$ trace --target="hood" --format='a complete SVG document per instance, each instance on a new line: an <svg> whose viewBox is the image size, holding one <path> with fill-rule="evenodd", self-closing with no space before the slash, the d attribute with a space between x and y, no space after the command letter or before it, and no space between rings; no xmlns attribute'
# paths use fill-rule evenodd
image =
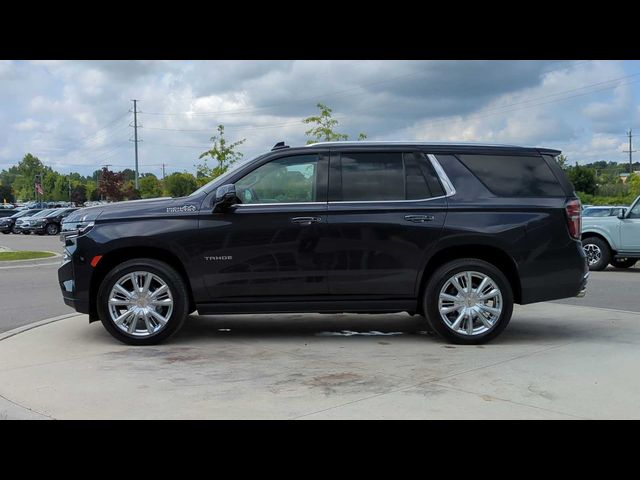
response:
<svg viewBox="0 0 640 480"><path fill-rule="evenodd" d="M204 199L204 195L201 196L172 198L168 197L120 202L113 203L82 208L72 213L64 219L64 223L76 223L93 221L99 219L99 221L118 219L153 218L161 217L182 216L192 214L198 212Z"/></svg>

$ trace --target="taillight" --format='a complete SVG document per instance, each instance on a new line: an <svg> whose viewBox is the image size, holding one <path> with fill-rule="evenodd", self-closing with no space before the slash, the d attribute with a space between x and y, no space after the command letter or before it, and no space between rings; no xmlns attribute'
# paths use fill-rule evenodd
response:
<svg viewBox="0 0 640 480"><path fill-rule="evenodd" d="M577 199L572 199L567 202L565 207L567 218L568 229L571 236L576 239L581 239L581 202Z"/></svg>

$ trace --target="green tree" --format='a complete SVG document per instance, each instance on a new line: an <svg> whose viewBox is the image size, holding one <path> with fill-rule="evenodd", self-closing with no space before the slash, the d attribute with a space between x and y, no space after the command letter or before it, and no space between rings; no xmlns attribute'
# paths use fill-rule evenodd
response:
<svg viewBox="0 0 640 480"><path fill-rule="evenodd" d="M556 157L556 160L559 165L562 169L566 171L569 168L568 159L565 155L561 154Z"/></svg>
<svg viewBox="0 0 640 480"><path fill-rule="evenodd" d="M218 134L214 134L210 139L213 144L211 148L200 155L198 159L203 159L203 163L196 165L197 171L197 178L204 179L204 183L226 172L231 165L242 158L243 154L236 149L247 140L243 139L231 143L228 143L224 136L224 125L220 124L217 128ZM210 167L207 162L207 156L217 163L214 167Z"/></svg>
<svg viewBox="0 0 640 480"><path fill-rule="evenodd" d="M79 184L72 188L70 201L75 203L78 207L82 205L87 201L87 186Z"/></svg>
<svg viewBox="0 0 640 480"><path fill-rule="evenodd" d="M139 179L140 192L141 198L154 198L162 196L162 187L161 183L155 175L151 174L146 174Z"/></svg>
<svg viewBox="0 0 640 480"><path fill-rule="evenodd" d="M0 183L0 203L8 202L12 202L15 200L11 186Z"/></svg>
<svg viewBox="0 0 640 480"><path fill-rule="evenodd" d="M629 188L631 196L635 199L639 194L640 196L640 175L633 173L627 181L628 185L629 183Z"/></svg>
<svg viewBox="0 0 640 480"><path fill-rule="evenodd" d="M305 124L315 125L304 133L309 137L307 144L325 141L337 141L348 140L348 135L336 132L334 130L340 122L332 117L332 109L322 103L318 103L317 106L320 111L319 115L311 116L301 121ZM365 140L368 136L364 133L359 133L358 140Z"/></svg>
<svg viewBox="0 0 640 480"><path fill-rule="evenodd" d="M589 168L578 165L576 161L576 165L568 170L568 174L569 178L573 184L576 191L582 192L593 195L596 190L596 183L595 174L593 170Z"/></svg>
<svg viewBox="0 0 640 480"><path fill-rule="evenodd" d="M191 174L186 172L183 173L177 172L167 176L164 180L164 187L167 194L173 197L182 197L190 194L198 188L198 184L195 177Z"/></svg>

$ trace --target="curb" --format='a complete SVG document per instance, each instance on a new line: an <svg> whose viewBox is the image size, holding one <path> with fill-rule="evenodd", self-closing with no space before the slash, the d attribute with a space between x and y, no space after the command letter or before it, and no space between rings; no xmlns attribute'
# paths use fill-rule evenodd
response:
<svg viewBox="0 0 640 480"><path fill-rule="evenodd" d="M0 334L0 341L5 340L9 338L32 329L51 323L73 317L83 315L76 312L72 313L66 314L41 320L33 323L16 328Z"/></svg>

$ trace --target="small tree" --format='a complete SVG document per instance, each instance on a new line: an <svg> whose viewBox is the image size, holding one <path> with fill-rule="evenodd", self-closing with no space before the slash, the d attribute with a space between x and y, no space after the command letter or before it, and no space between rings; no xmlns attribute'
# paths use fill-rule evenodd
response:
<svg viewBox="0 0 640 480"><path fill-rule="evenodd" d="M334 129L338 124L338 120L332 118L332 109L322 103L318 103L317 106L320 111L319 115L309 117L302 120L303 123L316 125L305 132L305 136L310 137L307 141L307 144L310 144L323 141L335 141L348 140L348 135L335 132ZM364 133L359 133L358 140L365 140L368 136Z"/></svg>
<svg viewBox="0 0 640 480"><path fill-rule="evenodd" d="M87 189L85 185L79 184L72 188L71 195L70 201L75 203L77 205L83 205L87 200Z"/></svg>
<svg viewBox="0 0 640 480"><path fill-rule="evenodd" d="M196 164L198 178L204 177L208 179L212 179L226 172L231 165L242 158L243 154L236 149L246 141L245 138L229 144L224 137L224 125L220 124L217 128L218 134L209 138L213 144L212 148L202 153L198 159L204 159L202 164ZM211 168L206 161L208 156L218 164Z"/></svg>
<svg viewBox="0 0 640 480"><path fill-rule="evenodd" d="M569 168L568 159L565 155L561 154L556 157L556 160L559 165L562 169L566 171Z"/></svg>
<svg viewBox="0 0 640 480"><path fill-rule="evenodd" d="M140 194L142 198L154 198L162 196L162 186L160 182L156 176L152 174L145 174L140 178L139 182L140 190Z"/></svg>
<svg viewBox="0 0 640 480"><path fill-rule="evenodd" d="M167 176L164 180L165 191L172 197L182 197L190 194L198 188L196 178L191 174L186 172L182 173L177 172Z"/></svg>
<svg viewBox="0 0 640 480"><path fill-rule="evenodd" d="M105 167L101 171L97 189L99 195L103 196L110 201L122 201L125 196L123 191L124 177L121 172L114 172Z"/></svg>
<svg viewBox="0 0 640 480"><path fill-rule="evenodd" d="M576 161L576 165L568 170L568 174L569 178L573 184L576 191L583 192L589 194L595 194L596 188L596 181L594 171L590 168L579 166Z"/></svg>

